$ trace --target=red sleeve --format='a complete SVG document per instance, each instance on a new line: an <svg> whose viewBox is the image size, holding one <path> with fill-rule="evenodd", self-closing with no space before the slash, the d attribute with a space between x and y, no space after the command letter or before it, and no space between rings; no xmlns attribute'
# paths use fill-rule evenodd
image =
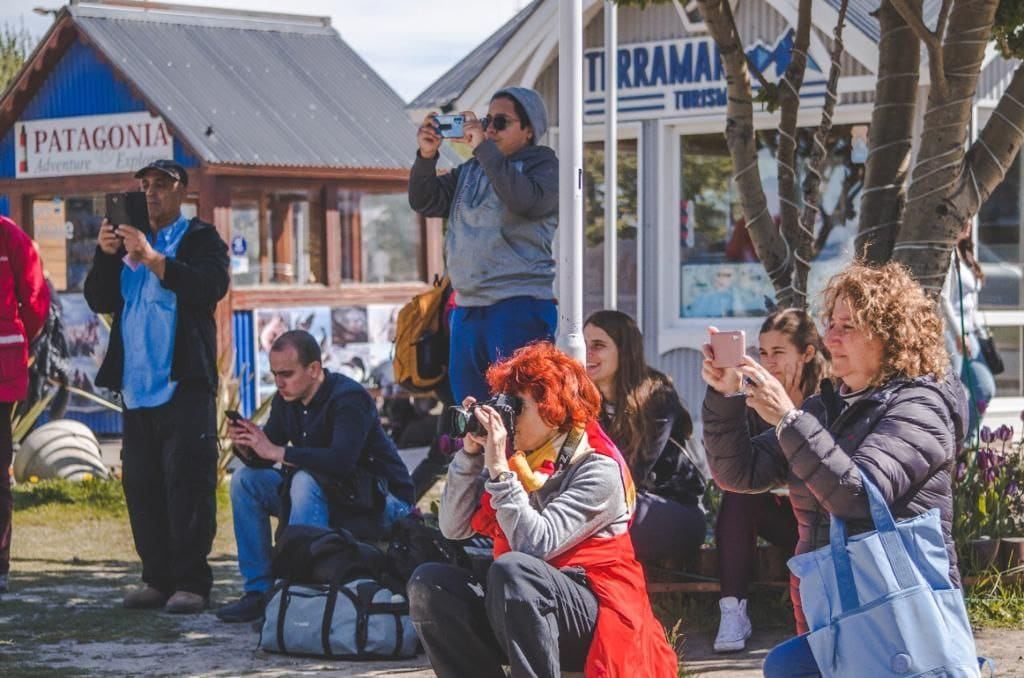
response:
<svg viewBox="0 0 1024 678"><path fill-rule="evenodd" d="M50 306L50 294L43 275L42 263L30 238L13 222L7 220L10 264L13 270L16 296L20 304L19 315L24 325L27 340L31 341L39 332L45 323Z"/></svg>

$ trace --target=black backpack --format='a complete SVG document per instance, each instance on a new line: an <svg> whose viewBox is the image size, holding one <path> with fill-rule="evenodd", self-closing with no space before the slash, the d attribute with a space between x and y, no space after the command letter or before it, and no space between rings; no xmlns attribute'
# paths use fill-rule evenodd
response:
<svg viewBox="0 0 1024 678"><path fill-rule="evenodd" d="M426 524L421 516L410 515L395 522L392 528L392 537L387 549L387 556L394 575L404 583L408 582L414 570L421 564L431 562L444 563L472 570L471 560L460 544L444 537L439 530Z"/></svg>
<svg viewBox="0 0 1024 678"><path fill-rule="evenodd" d="M271 568L273 578L300 584L320 584L343 583L359 578L375 579L394 589L387 558L376 546L358 540L346 529L331 529L305 525L289 525L281 532L274 550Z"/></svg>

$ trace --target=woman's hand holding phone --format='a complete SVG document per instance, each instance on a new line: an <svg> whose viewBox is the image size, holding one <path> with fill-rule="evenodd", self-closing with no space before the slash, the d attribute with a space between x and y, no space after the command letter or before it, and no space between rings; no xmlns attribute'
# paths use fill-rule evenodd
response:
<svg viewBox="0 0 1024 678"><path fill-rule="evenodd" d="M720 393L727 395L733 395L740 394L741 376L737 369L745 352L745 333L741 331L737 332L720 332L715 326L708 327L709 341L703 345L702 377L707 384Z"/></svg>

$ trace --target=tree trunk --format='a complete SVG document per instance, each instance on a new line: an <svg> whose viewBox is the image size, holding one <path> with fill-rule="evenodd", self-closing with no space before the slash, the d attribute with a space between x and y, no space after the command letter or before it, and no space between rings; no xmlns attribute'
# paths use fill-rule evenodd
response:
<svg viewBox="0 0 1024 678"><path fill-rule="evenodd" d="M754 133L752 91L745 53L740 38L728 17L724 5L727 0L698 0L708 31L718 46L727 80L726 140L736 174L734 178L747 225L756 253L764 265L776 291L778 303L783 306L792 306L791 271L792 267L790 253L783 239L778 237L778 230L768 207L757 162L757 151Z"/></svg>
<svg viewBox="0 0 1024 678"><path fill-rule="evenodd" d="M907 49L909 42L917 43L917 39L903 18L888 2L883 2L879 10L880 31L878 76L875 93L875 100L869 132L869 154L866 162L864 189L861 195L859 231L854 243L856 254L862 254L867 263L878 264L889 260L904 209L906 184L913 143L913 126L917 99L920 63L920 49ZM915 8L920 12L920 0Z"/></svg>
<svg viewBox="0 0 1024 678"><path fill-rule="evenodd" d="M783 78L778 84L778 98L780 106L780 121L777 129L779 136L776 155L778 170L778 189L781 219L779 231L784 239L792 256L794 273L799 270L800 244L803 240L799 216L800 205L797 187L796 160L796 139L800 94L805 73L810 40L811 10L811 0L800 0L797 26L790 60ZM801 286L791 277L793 305L806 309L807 303L805 286Z"/></svg>
<svg viewBox="0 0 1024 678"><path fill-rule="evenodd" d="M954 198L971 180L965 169L965 144L970 126L974 95L999 0L961 0L953 7L943 48L943 55L949 96L943 97L934 88L930 88L917 162L907 196L906 212L893 253L893 259L905 265L926 290L935 295L940 291L948 269L950 250L963 225L975 212L963 210Z"/></svg>
<svg viewBox="0 0 1024 678"><path fill-rule="evenodd" d="M961 183L961 189L953 198L956 213L976 214L1008 172L1024 143L1024 62L1017 67L1007 88L979 136L968 151L966 159L966 180Z"/></svg>

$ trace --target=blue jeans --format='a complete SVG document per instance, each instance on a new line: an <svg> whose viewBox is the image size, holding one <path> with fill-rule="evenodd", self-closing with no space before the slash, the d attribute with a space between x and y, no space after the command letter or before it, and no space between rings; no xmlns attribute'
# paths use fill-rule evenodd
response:
<svg viewBox="0 0 1024 678"><path fill-rule="evenodd" d="M980 424L980 420L996 392L995 379L979 351L972 355L965 365L963 356L957 352L952 355L953 368L967 388L970 399L970 420L967 433L968 442L973 438Z"/></svg>
<svg viewBox="0 0 1024 678"><path fill-rule="evenodd" d="M271 572L272 538L269 517L280 515L282 507L279 491L285 476L276 469L258 469L243 467L233 473L230 486L234 528L237 546L239 567L246 592L265 592L273 585ZM290 493L291 507L288 521L290 525L308 525L329 528L329 509L325 495L316 480L305 471L296 471L291 481ZM397 520L411 512L411 505L389 494L378 524L381 531L386 531Z"/></svg>
<svg viewBox="0 0 1024 678"><path fill-rule="evenodd" d="M531 297L521 296L503 300L489 306L473 307L455 307L449 324L451 332L449 374L455 403L460 404L465 397L472 396L479 400L487 399L491 393L484 376L489 366L498 360L509 356L517 349L537 340L554 340L557 323L557 308L553 299L544 300Z"/></svg>
<svg viewBox="0 0 1024 678"><path fill-rule="evenodd" d="M819 670L805 635L801 635L792 638L778 645L769 652L765 659L763 667L763 675L767 678L816 678L822 676Z"/></svg>

